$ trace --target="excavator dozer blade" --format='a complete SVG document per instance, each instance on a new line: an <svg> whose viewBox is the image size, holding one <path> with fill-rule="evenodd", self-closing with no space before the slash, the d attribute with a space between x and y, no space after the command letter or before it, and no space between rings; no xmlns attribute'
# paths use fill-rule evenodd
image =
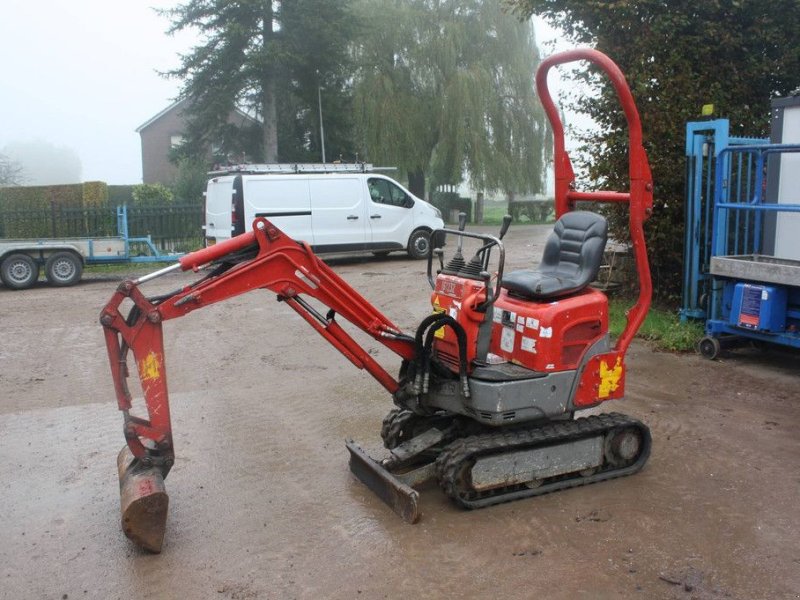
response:
<svg viewBox="0 0 800 600"><path fill-rule="evenodd" d="M351 440L346 440L346 446L350 454L350 468L352 473L408 523L415 523L419 518L419 493L408 485L401 481L382 466L366 454L364 450Z"/></svg>
<svg viewBox="0 0 800 600"><path fill-rule="evenodd" d="M138 463L126 445L118 454L117 462L120 484L120 493L122 528L126 536L138 545L151 552L157 553L161 551L166 527L168 500L163 477L161 471L155 467L144 468Z"/></svg>

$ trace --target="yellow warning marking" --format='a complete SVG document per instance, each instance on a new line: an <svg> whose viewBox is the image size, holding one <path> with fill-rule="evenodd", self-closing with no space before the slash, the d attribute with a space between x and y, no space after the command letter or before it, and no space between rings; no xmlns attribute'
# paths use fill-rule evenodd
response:
<svg viewBox="0 0 800 600"><path fill-rule="evenodd" d="M161 362L160 357L156 352L152 351L139 362L139 372L141 381L143 382L160 378Z"/></svg>
<svg viewBox="0 0 800 600"><path fill-rule="evenodd" d="M623 372L623 367L621 361L621 357L617 357L616 363L613 369L609 369L608 364L602 359L600 363L600 383L598 393L598 398L607 398L610 394L618 389L620 380Z"/></svg>
<svg viewBox="0 0 800 600"><path fill-rule="evenodd" d="M441 307L438 295L434 296L433 303L433 314L440 314L446 312L445 308ZM435 338L443 339L445 336L445 326L438 328L434 333Z"/></svg>

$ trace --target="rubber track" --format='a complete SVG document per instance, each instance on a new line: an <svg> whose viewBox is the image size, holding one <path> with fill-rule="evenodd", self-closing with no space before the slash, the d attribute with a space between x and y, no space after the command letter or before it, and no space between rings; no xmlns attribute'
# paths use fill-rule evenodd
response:
<svg viewBox="0 0 800 600"><path fill-rule="evenodd" d="M619 413L607 413L568 421L556 422L530 429L516 429L507 432L484 434L459 439L447 446L437 459L436 464L437 479L443 491L459 505L468 509L480 508L524 498L536 496L633 474L641 470L649 456L651 448L651 438L649 430L642 422ZM639 455L633 463L621 468L615 468L606 461L600 471L588 477L569 475L551 479L536 488L529 488L523 485L516 485L480 493L473 490L460 489L459 474L462 469L482 456L547 446L606 434L613 430L635 428L641 433L642 445Z"/></svg>
<svg viewBox="0 0 800 600"><path fill-rule="evenodd" d="M404 409L395 408L391 410L383 420L381 431L381 436L385 448L392 449L408 438L408 431L403 430L408 426L413 426L413 421L423 419L412 412Z"/></svg>
<svg viewBox="0 0 800 600"><path fill-rule="evenodd" d="M381 435L385 448L392 449L431 427L438 427L442 429L452 423L453 418L445 415L420 416L406 409L395 408L390 411L382 422Z"/></svg>

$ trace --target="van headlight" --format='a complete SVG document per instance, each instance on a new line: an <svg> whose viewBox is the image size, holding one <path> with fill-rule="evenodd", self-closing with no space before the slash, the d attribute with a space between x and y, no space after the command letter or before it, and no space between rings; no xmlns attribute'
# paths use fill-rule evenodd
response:
<svg viewBox="0 0 800 600"><path fill-rule="evenodd" d="M442 213L438 208L434 207L432 207L435 215L437 218L442 219Z"/></svg>

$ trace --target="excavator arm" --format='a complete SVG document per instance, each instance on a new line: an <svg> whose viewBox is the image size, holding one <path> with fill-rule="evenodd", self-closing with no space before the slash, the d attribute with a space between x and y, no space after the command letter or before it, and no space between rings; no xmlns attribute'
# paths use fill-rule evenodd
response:
<svg viewBox="0 0 800 600"><path fill-rule="evenodd" d="M264 218L256 218L251 231L219 244L184 256L176 264L138 279L124 281L102 311L101 316L118 405L124 416L124 432L127 444L118 457L124 532L137 543L156 552L160 550L166 520L167 498L163 482L174 462L174 457L162 330L162 321L180 317L200 308L258 289L271 290L357 367L366 370L392 394L399 389L400 383L378 363L337 323L337 317L345 319L406 360L413 360L417 353L414 338L405 335L386 317L319 259L306 243L294 241ZM208 274L194 283L169 294L148 298L139 290L141 284L171 272L208 270ZM132 415L132 396L127 384L130 354L141 386L147 417ZM329 308L324 316L306 297L312 298Z"/></svg>

